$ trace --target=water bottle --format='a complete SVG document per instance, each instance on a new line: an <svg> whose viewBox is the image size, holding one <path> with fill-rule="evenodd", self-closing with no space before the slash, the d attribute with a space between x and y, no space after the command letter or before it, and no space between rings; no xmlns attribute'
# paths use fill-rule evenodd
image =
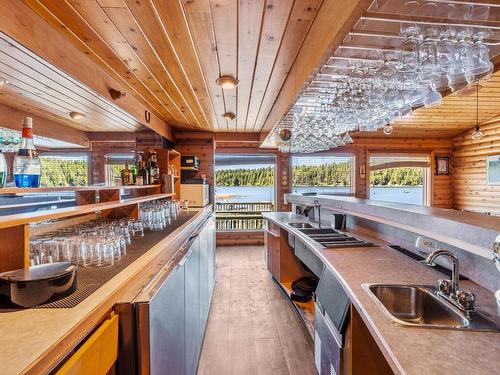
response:
<svg viewBox="0 0 500 375"><path fill-rule="evenodd" d="M40 181L41 167L39 158L33 142L32 118L26 116L23 121L22 138L19 149L14 160L14 179L17 187L40 187Z"/></svg>

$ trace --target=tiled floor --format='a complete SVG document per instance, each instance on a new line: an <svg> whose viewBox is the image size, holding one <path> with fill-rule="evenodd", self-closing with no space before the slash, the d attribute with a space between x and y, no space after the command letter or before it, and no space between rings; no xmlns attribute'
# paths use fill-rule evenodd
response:
<svg viewBox="0 0 500 375"><path fill-rule="evenodd" d="M265 375L310 375L317 374L314 365L313 346L288 300L277 288L266 269L264 261L264 249L260 246L243 246L239 247L218 247L217 252L217 277L212 304L199 366L198 375Z"/></svg>

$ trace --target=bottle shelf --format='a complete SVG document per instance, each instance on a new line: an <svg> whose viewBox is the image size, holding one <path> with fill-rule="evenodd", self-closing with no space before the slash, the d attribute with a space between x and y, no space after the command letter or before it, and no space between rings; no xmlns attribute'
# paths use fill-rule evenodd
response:
<svg viewBox="0 0 500 375"><path fill-rule="evenodd" d="M150 189L162 188L160 184L156 184L154 185L138 185L116 186L95 185L81 186L52 187L27 188L9 187L0 188L0 194L21 194L40 193L63 192L93 191L98 191L127 190Z"/></svg>
<svg viewBox="0 0 500 375"><path fill-rule="evenodd" d="M48 210L43 210L34 212L8 215L0 216L0 228L7 228L15 226L28 224L42 221L65 218L75 216L123 207L125 206L136 205L140 203L160 199L169 198L173 196L173 194L164 194L162 193L127 199L122 199L109 202L89 204L71 207Z"/></svg>

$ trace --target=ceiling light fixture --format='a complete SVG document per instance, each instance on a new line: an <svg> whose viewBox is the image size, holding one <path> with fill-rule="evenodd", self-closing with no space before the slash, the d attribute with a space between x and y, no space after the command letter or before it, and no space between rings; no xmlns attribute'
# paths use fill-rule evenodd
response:
<svg viewBox="0 0 500 375"><path fill-rule="evenodd" d="M476 84L476 125L475 129L472 134L472 139L474 140L478 140L484 137L484 132L480 130L479 121L479 86L480 85Z"/></svg>
<svg viewBox="0 0 500 375"><path fill-rule="evenodd" d="M232 112L227 112L222 115L224 119L231 121L235 119L238 116Z"/></svg>
<svg viewBox="0 0 500 375"><path fill-rule="evenodd" d="M78 112L74 111L73 111L69 113L69 116L74 120L78 120L83 118L87 116L83 113Z"/></svg>
<svg viewBox="0 0 500 375"><path fill-rule="evenodd" d="M238 79L232 76L220 76L216 81L216 83L224 89L226 90L230 89L234 89L239 83Z"/></svg>

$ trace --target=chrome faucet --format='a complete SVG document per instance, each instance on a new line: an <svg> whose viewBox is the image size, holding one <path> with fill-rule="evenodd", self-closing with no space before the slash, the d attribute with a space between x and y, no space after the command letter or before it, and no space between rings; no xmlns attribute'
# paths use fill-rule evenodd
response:
<svg viewBox="0 0 500 375"><path fill-rule="evenodd" d="M474 310L475 296L472 292L468 292L460 289L459 284L459 260L457 256L448 250L442 249L438 249L430 254L425 260L426 265L434 265L434 260L440 256L447 256L449 259L452 266L451 273L452 271L451 280L438 280L438 295L443 297L466 314L469 319Z"/></svg>
<svg viewBox="0 0 500 375"><path fill-rule="evenodd" d="M316 211L317 213L318 227L321 228L321 205L318 200L314 200L315 216L316 218Z"/></svg>

